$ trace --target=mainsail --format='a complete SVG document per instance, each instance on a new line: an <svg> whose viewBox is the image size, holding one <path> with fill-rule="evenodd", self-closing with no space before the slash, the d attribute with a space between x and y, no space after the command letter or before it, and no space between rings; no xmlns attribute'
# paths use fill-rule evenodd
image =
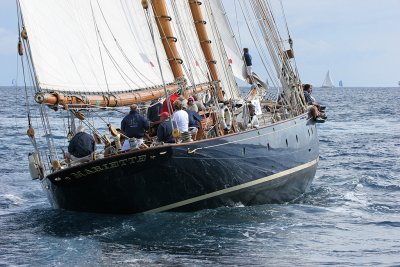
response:
<svg viewBox="0 0 400 267"><path fill-rule="evenodd" d="M162 48L160 38L155 38L156 46L154 46L149 30L148 24L140 1L123 0L119 1L100 0L96 1L62 0L53 1L49 0L35 1L21 0L20 3L26 28L28 32L32 60L35 67L36 75L40 88L54 91L73 92L121 92L147 88L162 84L155 51L157 46L165 81L169 83L173 82L174 78L168 64L166 55ZM154 20L152 28L156 28Z"/></svg>
<svg viewBox="0 0 400 267"><path fill-rule="evenodd" d="M332 79L330 75L330 72L328 71L325 77L325 79L321 87L324 88L333 88L334 86L333 80Z"/></svg>

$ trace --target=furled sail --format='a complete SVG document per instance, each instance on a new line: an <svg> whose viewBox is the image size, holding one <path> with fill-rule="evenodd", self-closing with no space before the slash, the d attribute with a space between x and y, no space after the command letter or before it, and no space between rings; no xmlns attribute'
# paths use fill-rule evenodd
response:
<svg viewBox="0 0 400 267"><path fill-rule="evenodd" d="M123 0L119 1L100 0L94 1L68 0L44 0L38 1L20 0L21 10L28 33L31 55L39 87L44 90L80 93L89 92L95 93L108 92L123 92L152 87L163 83L161 77L155 51L157 46L165 82L170 83L175 80L171 71L156 28L155 21L151 21L155 34L156 46L154 47L145 14L140 1Z"/></svg>

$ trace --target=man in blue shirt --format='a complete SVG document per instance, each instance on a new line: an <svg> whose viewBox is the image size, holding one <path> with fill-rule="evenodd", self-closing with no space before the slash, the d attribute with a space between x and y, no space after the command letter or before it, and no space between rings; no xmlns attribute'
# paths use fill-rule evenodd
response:
<svg viewBox="0 0 400 267"><path fill-rule="evenodd" d="M161 122L157 130L157 138L158 142L171 143L175 143L175 140L172 135L172 126L171 122L169 118L169 113L167 112L163 112L160 114L160 118Z"/></svg>
<svg viewBox="0 0 400 267"><path fill-rule="evenodd" d="M85 159L90 160L91 154L94 152L95 148L95 142L93 137L89 134L85 132L85 127L82 125L78 127L78 131L77 132L71 140L68 147L68 151L71 156L72 160Z"/></svg>
<svg viewBox="0 0 400 267"><path fill-rule="evenodd" d="M122 119L121 124L121 129L124 134L125 135L130 138L136 138L137 146L138 148L142 143L143 145L143 139L145 132L149 127L150 126L150 122L140 114L137 110L137 106L138 105L134 104L129 108L131 109L129 114ZM127 147L127 141L129 144L129 140L125 140L123 147L124 151Z"/></svg>

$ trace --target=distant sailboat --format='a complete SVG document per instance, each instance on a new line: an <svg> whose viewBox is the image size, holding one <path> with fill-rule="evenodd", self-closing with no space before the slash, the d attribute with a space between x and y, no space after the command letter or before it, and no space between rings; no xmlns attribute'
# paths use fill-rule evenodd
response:
<svg viewBox="0 0 400 267"><path fill-rule="evenodd" d="M343 83L341 79L339 82L339 86L342 87L343 87Z"/></svg>
<svg viewBox="0 0 400 267"><path fill-rule="evenodd" d="M325 79L321 87L324 88L333 88L334 86L334 84L330 75L330 74L329 70L326 75Z"/></svg>

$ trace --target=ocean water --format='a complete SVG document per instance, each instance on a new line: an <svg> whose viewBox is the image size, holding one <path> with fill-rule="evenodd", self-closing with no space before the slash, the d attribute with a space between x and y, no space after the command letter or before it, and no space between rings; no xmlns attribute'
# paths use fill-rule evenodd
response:
<svg viewBox="0 0 400 267"><path fill-rule="evenodd" d="M81 213L51 209L38 181L31 181L28 170L27 153L32 149L26 134L26 114L16 107L18 101L4 102L0 109L0 266L215 266L320 266L325 265L348 266L400 266L400 88L342 88L326 89L314 88L314 96L327 106L329 119L326 123L317 125L320 138L320 164L314 181L308 192L295 201L285 204L248 207L223 208L187 213L166 213L139 215L104 215ZM13 95L13 88L0 88L0 95Z"/></svg>

